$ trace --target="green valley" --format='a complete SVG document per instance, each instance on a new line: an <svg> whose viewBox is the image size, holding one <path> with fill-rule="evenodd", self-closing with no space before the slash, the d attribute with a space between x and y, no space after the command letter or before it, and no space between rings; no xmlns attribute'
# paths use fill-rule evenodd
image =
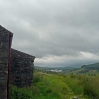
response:
<svg viewBox="0 0 99 99"><path fill-rule="evenodd" d="M99 99L99 88L98 90L99 86L99 76L89 76L83 75L69 74L55 73L51 72L47 72L39 71L35 70L33 84L31 87L18 88L15 86L11 86L10 91L10 99Z"/></svg>

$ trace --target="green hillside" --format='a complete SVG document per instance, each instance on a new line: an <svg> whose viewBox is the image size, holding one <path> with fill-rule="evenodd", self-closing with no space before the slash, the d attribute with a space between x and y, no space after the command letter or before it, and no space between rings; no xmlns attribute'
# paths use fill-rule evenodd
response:
<svg viewBox="0 0 99 99"><path fill-rule="evenodd" d="M82 67L80 68L75 69L75 68L64 70L63 72L59 73L49 71L39 70L35 70L34 73L34 77L32 86L28 87L20 88L15 87L17 86L10 86L10 99L99 99L99 68L98 70L99 65L98 65L99 63L96 63L94 64L80 66ZM79 98L74 98L77 97Z"/></svg>
<svg viewBox="0 0 99 99"><path fill-rule="evenodd" d="M82 71L82 74L84 72L85 73L89 71L90 70L99 70L99 63L93 63L95 64L90 64L81 66L81 68L79 65L79 69L75 64L74 66L62 67L51 67L53 68L49 67L45 67L35 66L35 69L40 70L51 70L56 69L64 71L62 72L66 72L70 71L68 72L77 71Z"/></svg>
<svg viewBox="0 0 99 99"><path fill-rule="evenodd" d="M95 64L84 65L80 67L82 68L73 68L69 69L65 70L67 69L63 70L63 72L68 74L68 73L72 74L70 73L79 74L87 74L92 75L90 74L94 75L99 74L99 63L93 63Z"/></svg>
<svg viewBox="0 0 99 99"><path fill-rule="evenodd" d="M80 77L79 75L79 78L75 76L71 75L67 75L66 77L66 75L58 74L48 73L40 71L36 71L34 74L34 78L33 85L30 87L18 88L15 86L11 86L10 91L10 99L76 99L76 98L73 97L78 97L77 99L79 98L82 99L91 99L89 98L88 97L84 92L83 86L85 85L82 85L84 79L81 79L84 77Z"/></svg>
<svg viewBox="0 0 99 99"><path fill-rule="evenodd" d="M99 63L95 63L95 64L84 65L80 67L88 70L99 70Z"/></svg>

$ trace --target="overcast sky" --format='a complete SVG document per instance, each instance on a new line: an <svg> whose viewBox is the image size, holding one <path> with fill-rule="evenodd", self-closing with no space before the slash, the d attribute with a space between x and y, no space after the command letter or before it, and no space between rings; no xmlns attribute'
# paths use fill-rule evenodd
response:
<svg viewBox="0 0 99 99"><path fill-rule="evenodd" d="M68 66L78 64L87 64L97 62L99 62L99 0L0 0L0 23L1 25L9 30L14 34L12 47L15 49L25 52L34 56L36 56L35 62L35 65L50 67L64 66Z"/></svg>

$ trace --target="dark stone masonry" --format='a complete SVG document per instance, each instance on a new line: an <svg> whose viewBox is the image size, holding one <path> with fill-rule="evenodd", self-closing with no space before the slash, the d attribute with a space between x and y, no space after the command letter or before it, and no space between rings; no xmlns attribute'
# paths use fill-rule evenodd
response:
<svg viewBox="0 0 99 99"><path fill-rule="evenodd" d="M12 33L0 25L0 99L9 99L9 84L15 85L19 87L30 86L32 84L33 78L33 70L34 64L33 64L35 57L22 52L18 51L14 49L11 49L11 45L12 41L13 33Z"/></svg>
<svg viewBox="0 0 99 99"><path fill-rule="evenodd" d="M15 85L19 87L30 86L32 84L33 78L33 68L34 64L33 66L34 59L35 57L24 53L16 50L12 49L11 54L11 61L10 76L10 80L12 85Z"/></svg>
<svg viewBox="0 0 99 99"><path fill-rule="evenodd" d="M6 93L8 92L7 88L9 83L9 78L8 80L9 76L9 71L8 73L9 69L9 63L10 55L11 43L13 34L9 31L5 29L1 26L0 27L0 99L7 99L8 94Z"/></svg>

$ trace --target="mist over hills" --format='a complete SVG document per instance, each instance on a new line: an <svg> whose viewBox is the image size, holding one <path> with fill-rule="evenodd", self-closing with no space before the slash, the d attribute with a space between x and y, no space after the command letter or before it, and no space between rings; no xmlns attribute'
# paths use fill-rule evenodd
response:
<svg viewBox="0 0 99 99"><path fill-rule="evenodd" d="M99 62L97 63L89 64L87 65L77 64L69 66L65 67L67 66L61 67L45 67L35 66L35 69L44 70L52 70L56 69L64 71L70 70L74 71L78 70L77 71L79 70L81 72L88 72L90 70L99 70Z"/></svg>
<svg viewBox="0 0 99 99"><path fill-rule="evenodd" d="M81 66L81 68L92 70L99 70L99 62L97 63L86 65Z"/></svg>

